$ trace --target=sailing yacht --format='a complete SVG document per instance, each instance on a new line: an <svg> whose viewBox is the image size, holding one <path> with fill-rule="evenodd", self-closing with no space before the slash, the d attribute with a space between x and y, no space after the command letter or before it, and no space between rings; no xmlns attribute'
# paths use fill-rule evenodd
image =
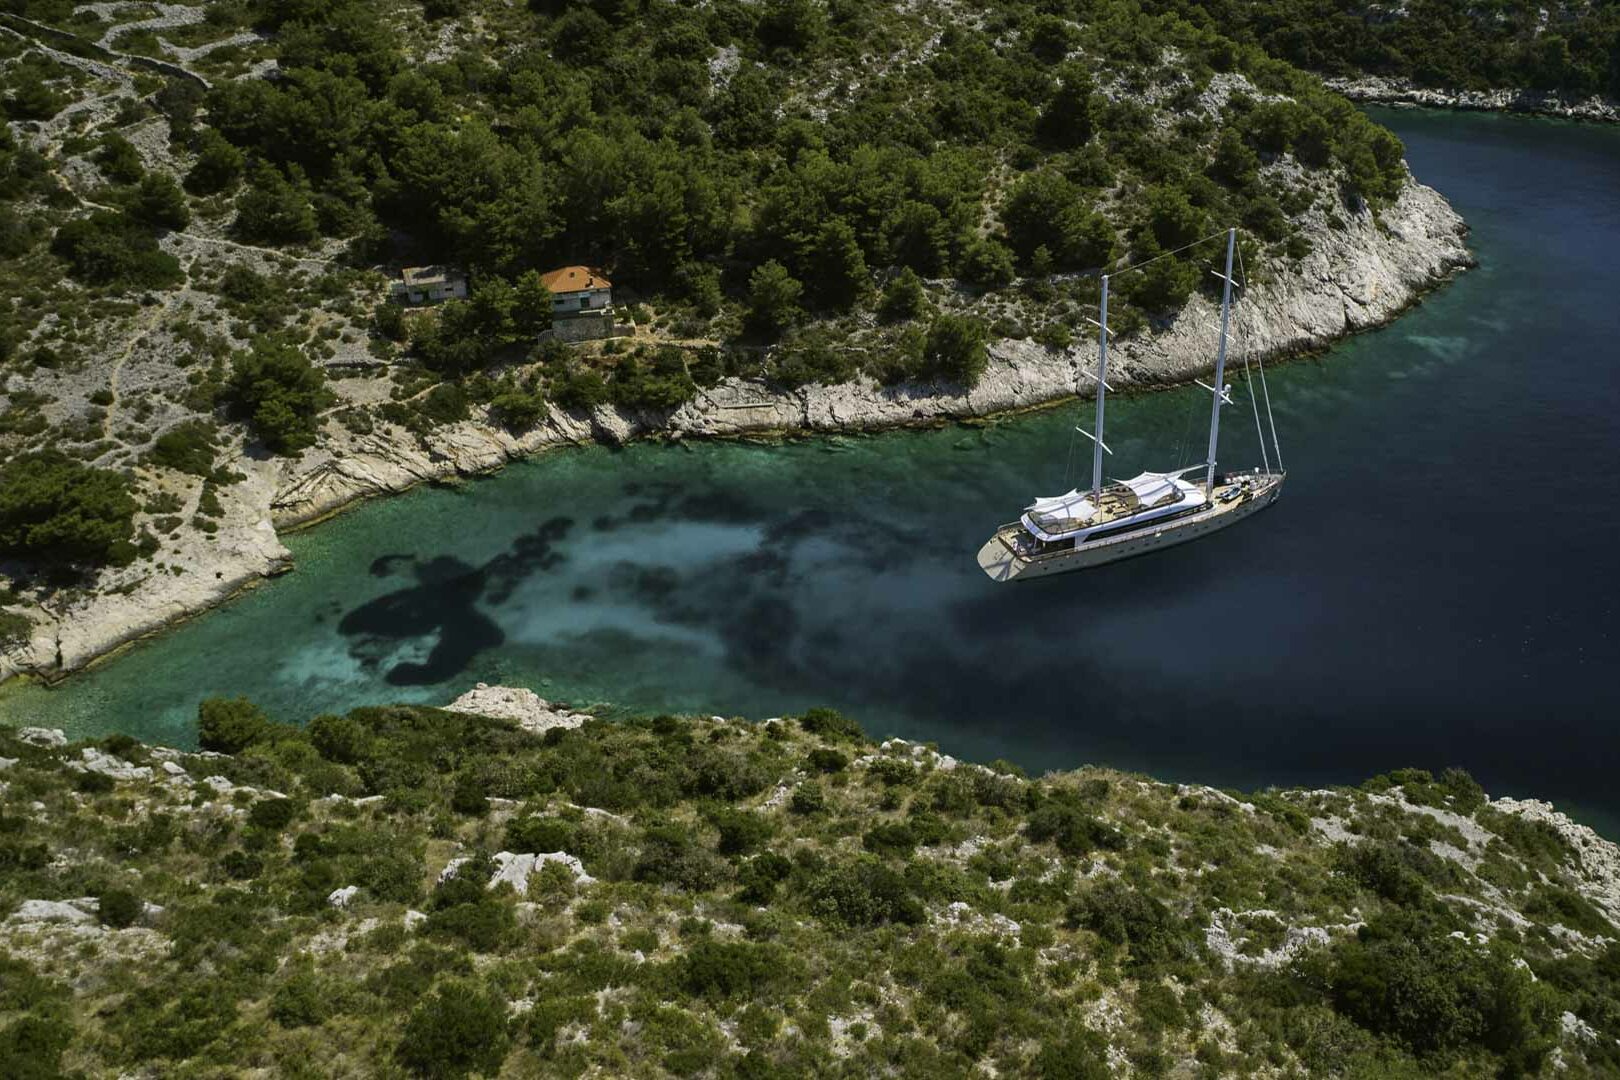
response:
<svg viewBox="0 0 1620 1080"><path fill-rule="evenodd" d="M1144 472L1129 479L1103 483L1103 456L1111 452L1103 441L1107 385L1108 326L1107 319L1110 275L1102 275L1095 405L1095 433L1074 429L1093 441L1092 487L1033 501L1016 522L1001 526L978 552L977 561L986 574L995 581L1023 580L1094 567L1188 541L1231 525L1276 502L1285 477L1273 422L1270 435L1277 462L1274 469L1261 431L1262 466L1243 472L1216 472L1221 408L1231 404L1230 387L1224 383L1231 316L1236 229L1227 230L1220 331L1213 386L1199 383L1213 395L1206 460L1168 472ZM1261 413L1250 375L1250 395L1258 431ZM1265 396L1266 417L1271 418L1269 396ZM1265 394L1264 374L1261 370L1261 395Z"/></svg>

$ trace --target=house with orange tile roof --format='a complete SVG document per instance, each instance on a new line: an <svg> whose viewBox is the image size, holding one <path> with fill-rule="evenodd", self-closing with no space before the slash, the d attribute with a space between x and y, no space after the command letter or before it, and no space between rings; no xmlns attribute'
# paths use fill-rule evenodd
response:
<svg viewBox="0 0 1620 1080"><path fill-rule="evenodd" d="M565 266L543 274L540 278L552 295L553 319L565 318L584 313L600 312L611 307L611 284L600 272L584 266Z"/></svg>

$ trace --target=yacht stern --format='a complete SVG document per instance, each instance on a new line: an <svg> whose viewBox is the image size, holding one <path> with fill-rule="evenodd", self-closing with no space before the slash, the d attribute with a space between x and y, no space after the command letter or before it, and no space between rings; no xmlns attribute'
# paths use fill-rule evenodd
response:
<svg viewBox="0 0 1620 1080"><path fill-rule="evenodd" d="M1005 581L1012 580L1028 565L1027 560L1015 554L1003 536L1002 531L998 530L980 549L977 555L977 561L982 570L994 581Z"/></svg>

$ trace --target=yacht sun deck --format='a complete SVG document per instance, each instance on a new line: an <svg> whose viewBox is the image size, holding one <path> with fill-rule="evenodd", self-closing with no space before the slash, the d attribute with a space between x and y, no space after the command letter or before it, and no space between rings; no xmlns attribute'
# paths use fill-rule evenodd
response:
<svg viewBox="0 0 1620 1080"><path fill-rule="evenodd" d="M1019 520L1033 538L1043 543L1080 540L1097 532L1137 521L1147 522L1202 506L1207 500L1202 488L1173 474L1145 472L1129 480L1113 482L1094 495L1073 490L1064 495L1037 500L1028 507Z"/></svg>

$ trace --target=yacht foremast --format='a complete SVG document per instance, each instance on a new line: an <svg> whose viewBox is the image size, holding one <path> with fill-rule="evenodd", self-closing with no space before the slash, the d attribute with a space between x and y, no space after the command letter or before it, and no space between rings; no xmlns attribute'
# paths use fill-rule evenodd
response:
<svg viewBox="0 0 1620 1080"><path fill-rule="evenodd" d="M1229 228L1227 238L1224 275L1220 275L1223 281L1223 290L1220 335L1212 392L1212 404L1206 472L1205 490L1212 493L1214 489L1214 473L1216 462L1220 415L1225 395L1224 372L1227 348L1236 229Z"/></svg>

